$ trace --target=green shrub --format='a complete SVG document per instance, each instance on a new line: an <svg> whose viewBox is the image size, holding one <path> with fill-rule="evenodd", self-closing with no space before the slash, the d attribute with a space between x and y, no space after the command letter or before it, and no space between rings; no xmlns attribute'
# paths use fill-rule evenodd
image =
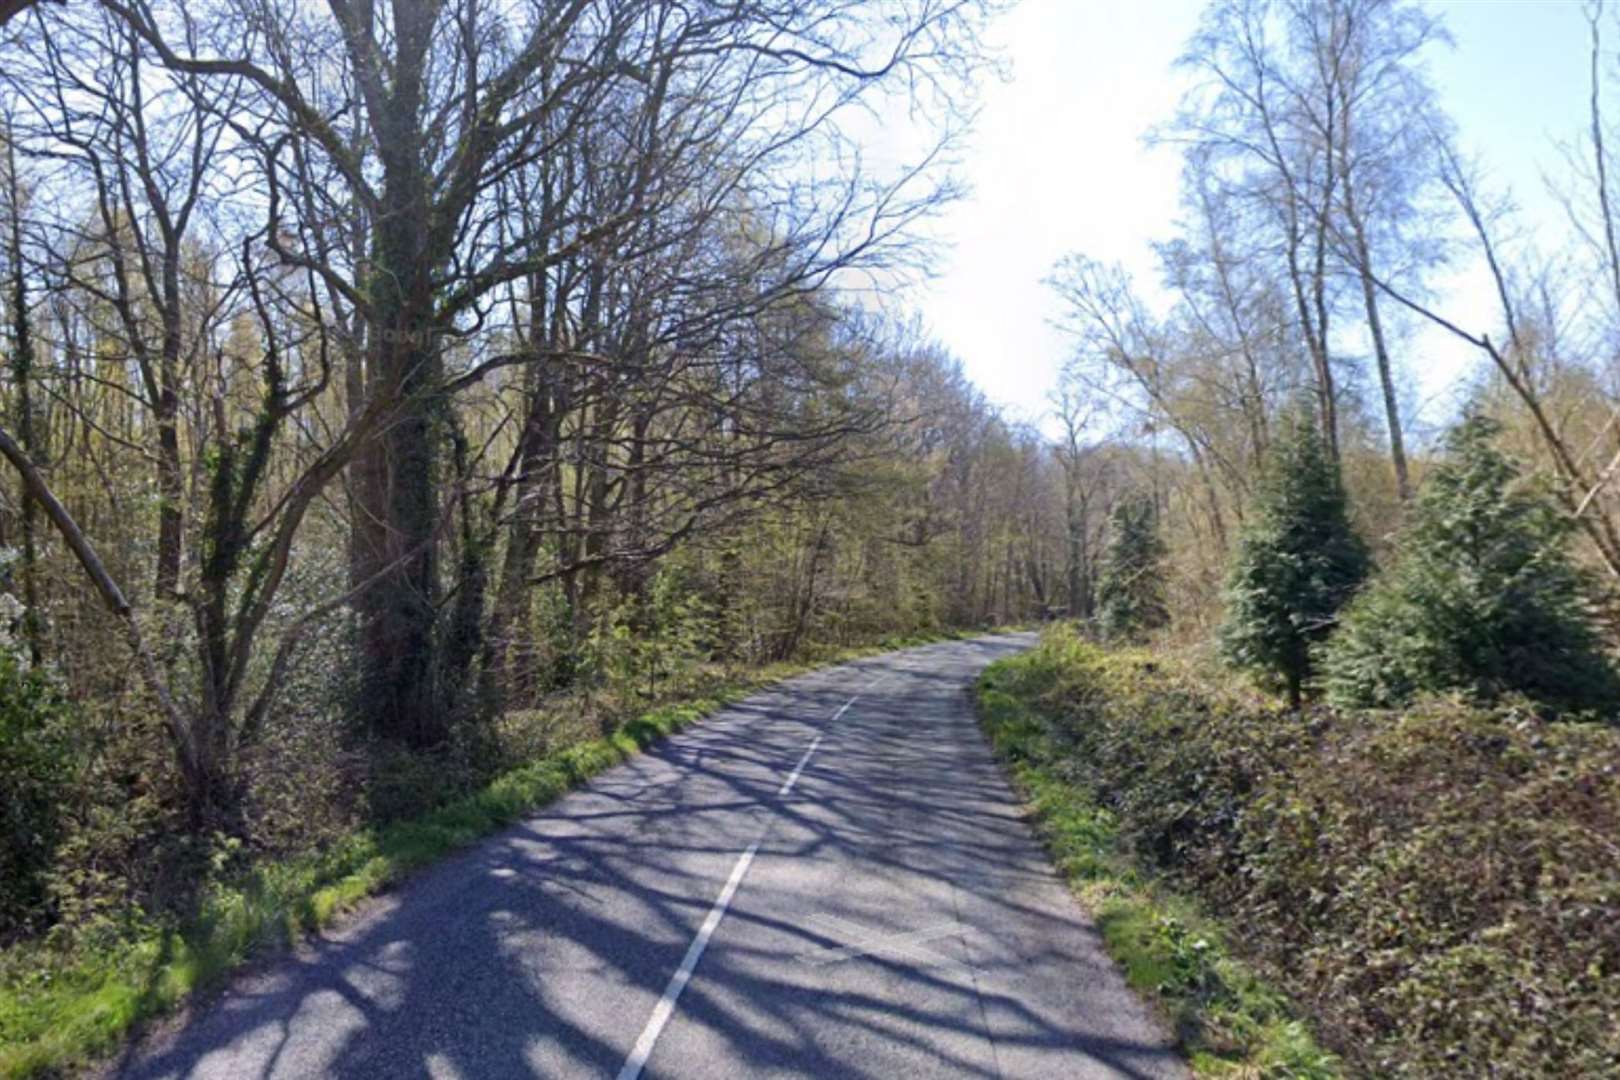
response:
<svg viewBox="0 0 1620 1080"><path fill-rule="evenodd" d="M1362 1075L1549 1077L1620 1075L1620 854L1620 732L1597 724L1542 720L1524 700L1507 699L1490 709L1446 699L1425 699L1399 715L1320 709L1294 715L1172 661L1142 653L1110 654L1054 632L1029 662L1045 672L1009 688L1037 702L1051 736L1063 743L1067 769L1110 812L1121 841L1167 882L1220 912L1244 951L1308 1008L1319 1031Z"/></svg>
<svg viewBox="0 0 1620 1080"><path fill-rule="evenodd" d="M77 767L72 748L69 713L54 681L45 670L30 669L19 653L0 645L0 940L39 917L47 898L48 877L65 830L64 813L72 801L69 794Z"/></svg>
<svg viewBox="0 0 1620 1080"><path fill-rule="evenodd" d="M1389 707L1402 705L1424 691L1456 691L1484 703L1517 691L1556 710L1596 710L1612 717L1620 710L1620 681L1601 649L1589 601L1590 583L1566 552L1573 524L1567 514L1494 445L1497 425L1474 415L1449 434L1445 457L1426 478L1400 542L1398 560L1346 610L1342 628L1322 649L1321 664L1329 697L1338 704Z"/></svg>

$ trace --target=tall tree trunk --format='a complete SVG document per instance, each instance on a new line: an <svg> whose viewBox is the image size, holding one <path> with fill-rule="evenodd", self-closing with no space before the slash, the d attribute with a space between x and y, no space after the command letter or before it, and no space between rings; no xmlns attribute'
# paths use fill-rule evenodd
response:
<svg viewBox="0 0 1620 1080"><path fill-rule="evenodd" d="M499 703L515 695L525 695L531 690L535 663L531 634L523 616L525 599L529 596L529 579L539 550L543 504L547 495L556 456L557 423L549 377L538 363L525 372L529 382L529 399L518 451L517 475L513 482L512 514L486 641L485 698Z"/></svg>
<svg viewBox="0 0 1620 1080"><path fill-rule="evenodd" d="M1297 264L1297 247L1291 244L1290 263L1290 275L1303 335L1312 364L1319 421L1330 456L1336 462L1339 457L1337 407L1337 393L1325 336L1319 333Z"/></svg>
<svg viewBox="0 0 1620 1080"><path fill-rule="evenodd" d="M815 608L816 588L823 559L829 548L829 522L823 519L817 526L810 550L802 589L794 587L793 620L779 647L777 659L786 660L795 654L805 637Z"/></svg>
<svg viewBox="0 0 1620 1080"><path fill-rule="evenodd" d="M357 597L361 634L363 708L376 732L420 748L440 743L449 729L438 685L436 614L440 591L438 577L438 516L441 364L435 332L429 274L411 250L411 229L395 222L378 229L383 236L376 279L388 302L377 305L383 316L372 332L369 393L385 395L394 405L393 421L361 451L359 496L364 579L381 576Z"/></svg>
<svg viewBox="0 0 1620 1080"><path fill-rule="evenodd" d="M439 595L437 527L439 433L433 399L439 366L428 323L402 319L374 350L377 392L399 395L398 417L364 452L360 503L366 529L364 577L383 576L359 595L364 707L376 731L421 748L439 743L448 731L437 686L438 663L435 621Z"/></svg>
<svg viewBox="0 0 1620 1080"><path fill-rule="evenodd" d="M1318 390L1323 432L1331 460L1337 462L1340 458L1339 424L1336 379L1333 372L1329 342L1329 315L1326 296L1325 245L1325 223L1318 229L1316 264L1313 271L1313 300L1316 316L1312 338L1312 354L1317 370Z"/></svg>
<svg viewBox="0 0 1620 1080"><path fill-rule="evenodd" d="M1343 170L1344 208L1356 248L1356 264L1384 402L1392 462L1399 498L1403 504L1410 500L1411 492L1408 463L1404 447L1404 437L1391 361L1378 304L1366 226L1355 200L1354 185L1346 164Z"/></svg>
<svg viewBox="0 0 1620 1080"><path fill-rule="evenodd" d="M365 580L371 561L367 554L375 543L374 524L366 513L367 503L364 493L379 485L369 472L380 465L380 458L363 449L350 465L347 472L349 588L358 589ZM361 342L351 341L345 343L343 362L343 380L347 418L352 425L365 409L367 397L366 349Z"/></svg>
<svg viewBox="0 0 1620 1080"><path fill-rule="evenodd" d="M1195 441L1187 440L1205 498L1216 543L1222 551L1228 550L1228 533L1223 513L1221 509L1218 489L1205 456ZM1156 507L1156 511L1162 515L1165 509Z"/></svg>
<svg viewBox="0 0 1620 1080"><path fill-rule="evenodd" d="M447 710L468 710L469 704L460 697L472 674L474 661L483 651L486 602L494 533L493 526L485 528L471 481L472 460L466 437L459 424L452 416L449 423L457 481L457 500L460 525L460 547L453 607L446 625L441 653L442 663L441 679L442 707Z"/></svg>
<svg viewBox="0 0 1620 1080"><path fill-rule="evenodd" d="M1410 500L1412 493L1402 425L1391 363L1377 303L1374 283L1369 270L1363 269L1359 275L1361 282L1369 329L1373 341L1386 415L1392 462L1399 499L1404 503ZM1366 246L1359 229L1357 241L1365 268Z"/></svg>
<svg viewBox="0 0 1620 1080"><path fill-rule="evenodd" d="M647 541L648 499L646 465L647 438L653 412L650 406L637 411L631 423L631 438L626 460L624 506L625 526L625 551L635 553L644 550ZM624 595L636 598L638 605L646 600L650 559L633 553L626 561L618 577L619 586Z"/></svg>
<svg viewBox="0 0 1620 1080"><path fill-rule="evenodd" d="M35 357L21 231L21 184L16 173L16 161L8 123L5 137L7 188L10 224L8 258L12 272L12 309L14 342L13 373L16 385L15 407L18 436L22 451L30 460L39 461L34 425L34 407L32 399L32 370ZM33 660L37 664L42 658L40 641L41 631L37 579L36 500L25 485L20 501L22 543L23 631Z"/></svg>
<svg viewBox="0 0 1620 1080"><path fill-rule="evenodd" d="M613 513L612 496L614 484L612 457L613 435L619 424L619 403L617 399L599 391L600 397L593 410L594 415L590 428L590 442L594 444L597 461L582 461L581 467L586 470L582 556L586 563L581 582L580 602L585 615L589 617L603 579L602 564L608 553Z"/></svg>
<svg viewBox="0 0 1620 1080"><path fill-rule="evenodd" d="M158 435L157 484L160 501L158 543L154 585L155 594L161 601L178 599L183 531L184 480L178 431L179 397L179 366L182 347L182 328L179 236L165 236L163 271L163 338L159 360L157 394L153 406Z"/></svg>
<svg viewBox="0 0 1620 1080"><path fill-rule="evenodd" d="M447 735L448 721L440 688L436 616L439 597L437 531L443 383L435 290L435 275L448 257L449 232L438 218L446 209L434 205L422 123L429 50L438 5L413 0L393 5L394 59L387 88L373 109L383 188L371 228L372 264L366 276L371 325L367 329L369 395L393 406L391 420L365 450L358 495L367 535L362 538L366 577L379 579L359 595L363 708L376 732L419 748L436 745ZM362 55L360 65L374 74L375 55Z"/></svg>
<svg viewBox="0 0 1620 1080"><path fill-rule="evenodd" d="M1077 619L1089 619L1092 615L1088 585L1086 507L1075 488L1075 482L1071 480L1066 493L1066 575L1069 615Z"/></svg>

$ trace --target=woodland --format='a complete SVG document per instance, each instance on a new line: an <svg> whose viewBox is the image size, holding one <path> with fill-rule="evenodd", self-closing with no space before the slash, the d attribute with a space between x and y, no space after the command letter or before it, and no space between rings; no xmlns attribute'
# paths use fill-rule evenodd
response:
<svg viewBox="0 0 1620 1080"><path fill-rule="evenodd" d="M993 405L896 299L941 257L921 226L959 193L949 165L996 59L982 43L994 0L324 0L70 0L0 5L0 965L0 1074L75 1061L276 935L300 930L412 864L401 827L485 796L538 762L610 739L630 720L850 650L1012 624L1059 622L1077 639L1141 648L1262 710L1269 732L1339 714L1386 726L1442 701L1582 739L1583 829L1620 828L1613 725L1620 714L1620 362L1620 133L1606 107L1620 77L1614 12L1587 7L1590 99L1554 184L1567 235L1530 234L1491 168L1458 138L1426 63L1452 44L1438 7L1404 0L1211 0L1177 65L1189 91L1147 138L1182 155L1182 210L1157 247L1157 288L1077 251L1041 281L1071 347L1045 417L1016 417ZM1419 423L1417 328L1459 341L1477 357L1453 408ZM873 119L896 107L927 120L933 141L899 165L862 153ZM190 942L190 975L87 1019L86 999L143 979L170 938ZM1496 305L1483 323L1453 312L1440 281L1477 267ZM1620 954L1611 919L1592 961L1612 975ZM1373 1015L1345 1043L1396 1030ZM1615 912L1614 880L1586 901Z"/></svg>

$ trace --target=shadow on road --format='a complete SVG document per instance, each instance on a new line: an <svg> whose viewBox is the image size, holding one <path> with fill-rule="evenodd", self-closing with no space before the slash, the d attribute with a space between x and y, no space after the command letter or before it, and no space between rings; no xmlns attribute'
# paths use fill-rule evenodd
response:
<svg viewBox="0 0 1620 1080"><path fill-rule="evenodd" d="M248 978L183 1026L136 1049L119 1070L125 1077L556 1077L616 1075L742 851L763 836L759 854L647 1068L647 1076L756 1076L1031 1075L1038 1062L1069 1062L1061 1076L1179 1076L1179 1065L1137 1003L1118 999L1119 979L1035 847L997 768L974 730L961 689L980 666L1021 643L1000 639L928 647L805 677L749 700L600 778L529 821L433 869L337 932ZM871 927L875 942L933 925L930 953L854 951L840 961L809 965L803 957L848 946L828 926ZM817 731L824 741L787 799L776 792ZM826 720L873 679L881 680L834 726ZM917 962L937 952L950 963Z"/></svg>

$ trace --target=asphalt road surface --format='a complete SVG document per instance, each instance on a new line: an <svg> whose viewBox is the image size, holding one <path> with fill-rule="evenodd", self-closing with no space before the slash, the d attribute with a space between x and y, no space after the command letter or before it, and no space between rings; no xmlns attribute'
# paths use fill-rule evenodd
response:
<svg viewBox="0 0 1620 1080"><path fill-rule="evenodd" d="M126 1077L676 1078L857 1077L1160 1078L1186 1075L1165 1034L1104 954L1097 933L1043 857L976 726L967 686L987 662L1031 644L1028 635L925 646L811 673L744 701L550 805L543 813L426 872L341 927L237 983L216 1001L132 1049L114 1071Z"/></svg>

